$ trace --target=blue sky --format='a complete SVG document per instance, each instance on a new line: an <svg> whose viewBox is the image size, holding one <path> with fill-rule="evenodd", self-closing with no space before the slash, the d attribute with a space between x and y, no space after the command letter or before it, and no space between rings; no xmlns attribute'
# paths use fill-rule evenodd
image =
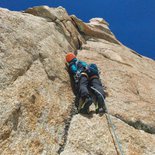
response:
<svg viewBox="0 0 155 155"><path fill-rule="evenodd" d="M121 42L128 47L143 55L151 58L155 60L155 0L78 0L23 0L0 0L0 7L7 8L11 10L24 10L30 7L42 5L47 5L53 7L61 6L65 7L69 14L75 14L79 18L86 22L90 19L94 17L101 17L105 19L110 25L110 29Z"/></svg>

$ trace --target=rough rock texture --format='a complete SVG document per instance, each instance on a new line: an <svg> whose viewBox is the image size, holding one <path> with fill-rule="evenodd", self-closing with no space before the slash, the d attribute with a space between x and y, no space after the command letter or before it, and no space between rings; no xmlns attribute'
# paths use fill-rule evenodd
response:
<svg viewBox="0 0 155 155"><path fill-rule="evenodd" d="M110 115L114 116L111 119L115 126L117 136L118 136L123 149L124 155L155 155L155 149L154 147L155 143L155 110L154 106L155 100L154 95L155 97L155 63L152 59L145 58L134 53L129 49L123 46L118 45L110 43L104 40L96 39L89 39L86 44L82 46L82 50L78 51L78 57L81 59L90 63L96 63L100 67L101 73L101 78L106 87L107 91L109 95L106 99L106 103L108 107ZM65 151L60 155L65 155L69 154L76 155L92 155L117 154L115 146L111 138L112 136L109 130L109 126L107 126L106 117L99 117L94 114L87 118L78 115L73 118L69 131L68 140L66 144Z"/></svg>
<svg viewBox="0 0 155 155"><path fill-rule="evenodd" d="M74 22L76 26L79 30L79 31L87 36L92 37L104 39L109 41L110 42L117 44L121 44L115 37L115 36L111 35L113 34L108 31L110 31L107 26L107 22L106 24L104 21L97 18L96 20L92 19L94 20L90 20L90 24L87 24L82 21L75 16L73 14L71 17Z"/></svg>
<svg viewBox="0 0 155 155"><path fill-rule="evenodd" d="M69 116L73 98L68 74L65 69L64 57L66 51L72 50L76 47L67 40L67 34L71 41L73 37L77 37L79 33L75 28L73 33L63 29L62 26L54 22L47 22L46 19L38 17L25 13L16 12L12 12L2 9L0 11L0 25L1 29L0 44L1 51L0 56L0 107L0 154L56 154L60 144L63 143L63 135L65 126L65 122ZM76 31L77 36L73 36Z"/></svg>
<svg viewBox="0 0 155 155"><path fill-rule="evenodd" d="M64 155L114 155L119 153L118 145L114 145L114 140L111 131L111 125L108 125L106 115L100 117L92 112L89 116L75 115L73 106L74 97L69 76L65 68L65 63L64 59L66 51L74 51L78 49L78 58L91 63L96 63L99 67L101 71L101 78L109 95L106 100L109 111L116 133L119 138L123 151L125 155L154 155L155 153L155 92L155 62L148 58L144 57L123 45L118 41L110 30L107 22L100 18L91 19L89 23L85 23L74 16L69 16L63 7L54 8L50 8L46 6L31 8L23 12L15 12L4 9L0 9L0 103L0 154L4 155L13 154L38 155L36 154L47 155L55 155L59 154ZM93 111L95 107L91 106Z"/></svg>

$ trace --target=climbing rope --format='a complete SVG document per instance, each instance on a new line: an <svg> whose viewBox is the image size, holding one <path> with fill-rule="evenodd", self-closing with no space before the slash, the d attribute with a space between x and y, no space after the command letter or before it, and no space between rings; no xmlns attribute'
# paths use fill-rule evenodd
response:
<svg viewBox="0 0 155 155"><path fill-rule="evenodd" d="M119 140L117 135L116 134L115 129L113 124L109 113L108 110L106 103L105 102L106 114L107 121L108 123L111 128L112 133L112 137L114 141L114 145L116 146L117 145L119 149L119 153L120 155L124 155L121 144ZM93 87L90 88L95 91L102 96L103 101L104 99L104 98L102 94L96 89ZM116 150L118 154L117 146L116 149Z"/></svg>

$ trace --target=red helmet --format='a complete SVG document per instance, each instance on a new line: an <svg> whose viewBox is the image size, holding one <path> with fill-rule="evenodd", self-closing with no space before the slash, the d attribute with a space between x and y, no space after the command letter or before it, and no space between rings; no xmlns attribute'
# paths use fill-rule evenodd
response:
<svg viewBox="0 0 155 155"><path fill-rule="evenodd" d="M70 62L75 58L77 57L72 53L68 53L66 56L66 61L69 63Z"/></svg>

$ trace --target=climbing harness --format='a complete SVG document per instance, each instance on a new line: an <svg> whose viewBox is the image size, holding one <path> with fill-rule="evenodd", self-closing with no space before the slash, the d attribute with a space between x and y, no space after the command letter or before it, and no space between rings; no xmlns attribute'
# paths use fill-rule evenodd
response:
<svg viewBox="0 0 155 155"><path fill-rule="evenodd" d="M117 145L119 149L119 153L118 151L116 146L115 145L117 153L121 154L119 155L124 155L121 144L118 138L118 137L115 132L115 129L110 116L108 110L107 106L105 103L106 112L106 116L108 123L108 124L111 128L112 133L112 137L114 141L114 145L118 144ZM96 89L93 87L90 88L95 91L99 94L100 94L104 101L104 98L102 94Z"/></svg>
<svg viewBox="0 0 155 155"><path fill-rule="evenodd" d="M95 78L99 79L97 78L100 78L96 75L94 75L89 78L90 81Z"/></svg>
<svg viewBox="0 0 155 155"><path fill-rule="evenodd" d="M75 81L75 83L78 83L79 79L80 79L81 75L86 76L88 79L88 76L86 72L84 72L86 69L87 68L83 66L79 60L77 60L74 64L74 62L69 65L72 66L70 65L75 64L78 69L79 67L79 69L74 77Z"/></svg>

